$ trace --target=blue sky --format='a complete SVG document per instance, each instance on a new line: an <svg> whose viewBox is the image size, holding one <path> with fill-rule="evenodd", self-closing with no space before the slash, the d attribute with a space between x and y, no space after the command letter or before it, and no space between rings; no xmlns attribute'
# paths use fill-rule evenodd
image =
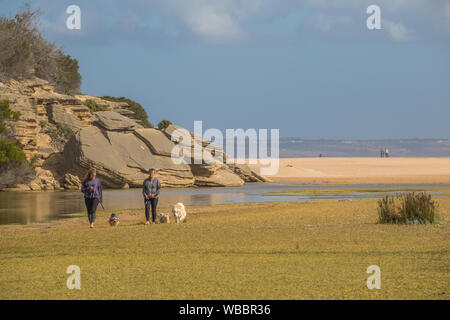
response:
<svg viewBox="0 0 450 320"><path fill-rule="evenodd" d="M192 130L194 120L203 120L205 128L279 128L281 137L356 139L417 138L450 138L450 0L313 0L70 0L36 0L28 2L43 13L40 27L45 37L79 60L83 79L82 92L93 95L127 96L138 101L146 108L153 124L165 118ZM65 22L67 18L66 9L71 3L80 6L82 13L82 30L67 30ZM372 3L381 7L382 29L369 31L366 26L366 9ZM0 0L0 14L12 16L26 1Z"/></svg>

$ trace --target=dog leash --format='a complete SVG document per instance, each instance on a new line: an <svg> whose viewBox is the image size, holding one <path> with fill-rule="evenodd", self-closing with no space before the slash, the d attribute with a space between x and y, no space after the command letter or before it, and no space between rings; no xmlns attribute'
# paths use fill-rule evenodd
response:
<svg viewBox="0 0 450 320"><path fill-rule="evenodd" d="M101 206L103 209L104 210L106 210L103 205L101 201L100 200L99 196L96 194L95 189L94 191L94 195L99 202Z"/></svg>
<svg viewBox="0 0 450 320"><path fill-rule="evenodd" d="M103 209L104 210L106 210L99 198L100 197L96 197L96 198L99 202L101 206Z"/></svg>

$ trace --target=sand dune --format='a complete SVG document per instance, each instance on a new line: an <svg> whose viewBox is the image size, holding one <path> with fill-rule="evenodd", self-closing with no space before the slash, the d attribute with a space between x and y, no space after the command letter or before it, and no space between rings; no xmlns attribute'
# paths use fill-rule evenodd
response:
<svg viewBox="0 0 450 320"><path fill-rule="evenodd" d="M341 183L345 184L350 183L450 183L450 158L282 158L280 161L279 172L274 176L267 176L273 181L294 181L316 183ZM257 164L249 166L259 172L261 165Z"/></svg>

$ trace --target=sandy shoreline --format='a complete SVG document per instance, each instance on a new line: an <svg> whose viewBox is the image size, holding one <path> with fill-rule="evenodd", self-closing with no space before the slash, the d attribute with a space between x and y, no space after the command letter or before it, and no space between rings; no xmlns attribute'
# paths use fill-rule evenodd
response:
<svg viewBox="0 0 450 320"><path fill-rule="evenodd" d="M271 181L278 182L298 182L324 184L376 184L380 183L385 184L410 184L414 183L437 184L450 183L450 158L281 158L280 160L278 173L273 176L267 176ZM250 167L259 173L262 165L258 164L249 164Z"/></svg>

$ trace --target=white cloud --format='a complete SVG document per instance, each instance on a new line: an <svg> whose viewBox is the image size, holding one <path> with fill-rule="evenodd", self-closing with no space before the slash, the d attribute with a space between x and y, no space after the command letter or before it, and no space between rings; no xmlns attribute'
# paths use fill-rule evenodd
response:
<svg viewBox="0 0 450 320"><path fill-rule="evenodd" d="M246 31L242 23L258 14L276 11L278 5L276 0L192 0L188 1L184 0L156 0L156 3L167 13L176 17L189 30L196 35L206 40L216 42L222 42L240 40L246 38Z"/></svg>
<svg viewBox="0 0 450 320"><path fill-rule="evenodd" d="M355 35L359 31L357 24L359 20L364 19L366 8L372 4L380 5L382 12L382 21L391 39L397 41L403 41L415 39L426 38L426 33L450 31L450 4L446 1L413 0L342 0L202 0L128 0L132 3L162 11L174 19L175 23L184 31L209 42L230 42L250 39L248 23L261 17L270 19L282 17L290 12L304 10L310 14L310 27L319 32L325 32L331 35L335 33L348 33L355 25ZM411 30L416 30L417 34L412 35ZM303 21L299 21L299 26L303 25Z"/></svg>
<svg viewBox="0 0 450 320"><path fill-rule="evenodd" d="M352 25L354 22L351 16L340 16L324 15L320 14L315 17L312 24L312 27L317 30L326 33L330 32L335 28L339 28L339 27Z"/></svg>
<svg viewBox="0 0 450 320"><path fill-rule="evenodd" d="M412 35L410 33L404 25L400 23L397 23L386 20L382 20L382 24L383 28L387 30L390 38L395 41L408 41L413 39Z"/></svg>
<svg viewBox="0 0 450 320"><path fill-rule="evenodd" d="M194 10L189 10L182 18L191 31L203 37L212 39L213 38L221 38L223 39L238 38L242 37L244 33L235 17L228 12L224 12L213 6L198 7Z"/></svg>
<svg viewBox="0 0 450 320"><path fill-rule="evenodd" d="M310 6L326 8L332 9L341 8L356 8L367 7L375 4L379 6L384 10L391 12L401 12L419 10L429 5L430 0L363 0L310 0L302 1L304 0L299 0L299 2L307 2Z"/></svg>

